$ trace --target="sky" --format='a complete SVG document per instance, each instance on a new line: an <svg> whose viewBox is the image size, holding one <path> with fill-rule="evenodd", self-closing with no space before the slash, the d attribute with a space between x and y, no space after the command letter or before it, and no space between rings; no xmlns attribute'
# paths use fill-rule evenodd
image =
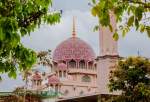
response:
<svg viewBox="0 0 150 102"><path fill-rule="evenodd" d="M99 55L99 32L93 32L93 28L98 22L97 18L93 17L90 12L91 6L88 5L88 4L90 0L53 0L53 5L51 9L54 10L63 10L61 21L60 23L52 26L46 25L41 25L41 27L30 34L30 36L25 36L22 40L23 44L27 47L36 50L34 51L38 51L50 49L53 51L59 43L68 38L71 37L72 31L72 20L74 15L76 19L76 28L77 36L79 37L88 43L94 50L97 56ZM124 57L129 56L133 56L137 55L139 50L140 55L146 57L150 58L150 38L147 37L146 33L141 34L141 33L134 30L134 27L126 36L125 38L120 37L119 41L118 42L118 47L119 55ZM23 83L20 76L16 80L10 79L6 76L8 75L3 75L3 80L0 84L0 91L9 91L14 89L15 87L23 85Z"/></svg>

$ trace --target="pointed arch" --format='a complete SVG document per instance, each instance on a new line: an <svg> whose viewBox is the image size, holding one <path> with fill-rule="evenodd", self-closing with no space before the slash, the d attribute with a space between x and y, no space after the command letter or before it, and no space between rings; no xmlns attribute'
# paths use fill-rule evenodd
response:
<svg viewBox="0 0 150 102"><path fill-rule="evenodd" d="M86 64L84 60L81 60L79 63L79 68L86 68Z"/></svg>
<svg viewBox="0 0 150 102"><path fill-rule="evenodd" d="M72 68L76 68L76 61L72 59L72 60L69 61L69 67Z"/></svg>
<svg viewBox="0 0 150 102"><path fill-rule="evenodd" d="M93 62L91 61L92 62L88 62L88 69L93 69Z"/></svg>

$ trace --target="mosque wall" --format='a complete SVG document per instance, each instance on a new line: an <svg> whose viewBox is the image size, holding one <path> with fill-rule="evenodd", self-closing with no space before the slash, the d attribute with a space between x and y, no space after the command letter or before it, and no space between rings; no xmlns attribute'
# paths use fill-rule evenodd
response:
<svg viewBox="0 0 150 102"><path fill-rule="evenodd" d="M109 94L110 93L109 90L108 85L109 83L110 71L114 69L111 69L117 64L118 56L107 56L106 58L102 57L99 58L98 63L99 63L97 67L98 67L97 81L99 92L102 94Z"/></svg>
<svg viewBox="0 0 150 102"><path fill-rule="evenodd" d="M62 97L67 97L80 96L87 94L94 93L96 92L97 87L92 87L78 85L78 86L69 85L71 86L67 85L63 85L62 87L61 85L61 93L63 94Z"/></svg>

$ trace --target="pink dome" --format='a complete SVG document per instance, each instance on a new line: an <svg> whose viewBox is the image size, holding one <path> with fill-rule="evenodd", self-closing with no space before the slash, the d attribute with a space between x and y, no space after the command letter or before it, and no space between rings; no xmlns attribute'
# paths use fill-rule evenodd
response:
<svg viewBox="0 0 150 102"><path fill-rule="evenodd" d="M34 72L36 73L32 76L32 80L42 80L41 76L38 72Z"/></svg>
<svg viewBox="0 0 150 102"><path fill-rule="evenodd" d="M59 63L57 67L58 69L63 70L67 70L67 65L63 63Z"/></svg>
<svg viewBox="0 0 150 102"><path fill-rule="evenodd" d="M60 83L60 81L57 76L53 75L49 77L48 78L48 84L56 84Z"/></svg>
<svg viewBox="0 0 150 102"><path fill-rule="evenodd" d="M95 54L93 50L90 45L89 45L84 41L79 38L75 37L72 37L64 41L59 45L57 47L54 51L53 56L53 60L57 62L64 60L64 61L73 59L76 60L82 60L93 61L95 58Z"/></svg>

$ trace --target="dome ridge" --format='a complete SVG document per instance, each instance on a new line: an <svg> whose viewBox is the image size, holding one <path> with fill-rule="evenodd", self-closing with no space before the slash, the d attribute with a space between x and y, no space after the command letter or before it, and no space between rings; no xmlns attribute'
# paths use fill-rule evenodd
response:
<svg viewBox="0 0 150 102"><path fill-rule="evenodd" d="M48 84L55 84L60 83L60 81L58 77L54 75L53 75L49 77L48 78Z"/></svg>

